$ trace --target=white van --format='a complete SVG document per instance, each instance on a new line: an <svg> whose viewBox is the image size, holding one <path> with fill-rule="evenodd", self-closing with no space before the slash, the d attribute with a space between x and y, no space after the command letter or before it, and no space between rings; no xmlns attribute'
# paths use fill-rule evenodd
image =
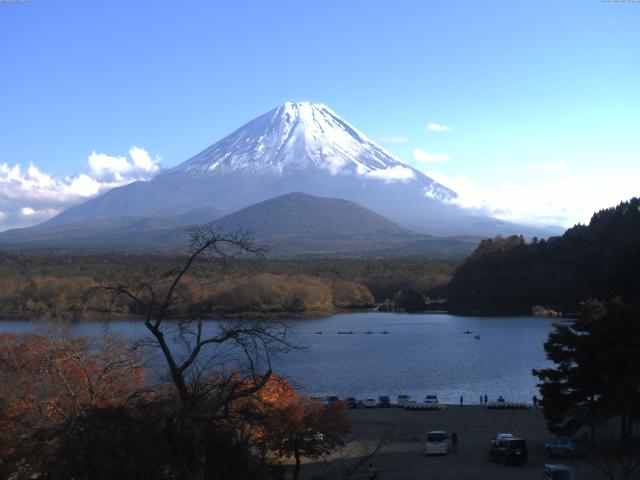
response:
<svg viewBox="0 0 640 480"><path fill-rule="evenodd" d="M398 395L397 400L397 406L400 407L406 407L409 403L410 399L410 395L400 394L402 395Z"/></svg>
<svg viewBox="0 0 640 480"><path fill-rule="evenodd" d="M445 455L450 453L451 447L451 442L450 437L448 433L444 431L432 431L427 433L427 437L425 449L425 453L428 455Z"/></svg>

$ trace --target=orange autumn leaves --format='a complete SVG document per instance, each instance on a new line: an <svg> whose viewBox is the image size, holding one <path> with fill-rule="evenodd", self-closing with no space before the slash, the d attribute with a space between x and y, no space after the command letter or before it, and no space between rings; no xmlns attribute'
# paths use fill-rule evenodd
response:
<svg viewBox="0 0 640 480"><path fill-rule="evenodd" d="M336 401L327 406L318 403L298 394L285 379L273 377L257 395L257 399L262 405L263 418L260 424L262 428L257 431L257 435L263 439L269 445L272 450L287 454L315 457L325 453L342 444L343 438L349 431L345 402Z"/></svg>

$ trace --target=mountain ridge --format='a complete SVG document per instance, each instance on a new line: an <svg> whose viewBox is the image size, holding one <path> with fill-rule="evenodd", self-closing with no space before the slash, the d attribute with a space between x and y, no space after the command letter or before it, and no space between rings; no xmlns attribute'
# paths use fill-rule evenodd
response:
<svg viewBox="0 0 640 480"><path fill-rule="evenodd" d="M313 196L295 192L264 201L211 221L201 222L204 226L217 228L227 233L247 233L257 242L269 246L269 256L276 258L359 258L386 257L461 258L471 252L481 238L476 237L454 238L442 238L416 233L400 227L384 217L349 200ZM181 225L169 224L170 217L153 218L105 219L91 223L92 228L85 228L82 222L44 228L25 238L15 231L13 235L0 235L0 247L13 250L38 250L81 249L89 253L103 250L132 251L144 250L159 253L174 253L187 250L189 238L188 229L183 215L175 220Z"/></svg>
<svg viewBox="0 0 640 480"><path fill-rule="evenodd" d="M305 102L289 102L259 116L186 161L146 182L136 182L117 188L63 212L38 227L49 227L110 217L153 217L181 215L195 208L215 208L224 216L251 205L292 192L301 192L318 197L339 198L355 202L405 228L419 233L440 236L492 236L518 233L527 236L547 237L550 233L540 228L514 224L498 220L478 211L463 209L455 203L457 194L390 154L324 105Z"/></svg>

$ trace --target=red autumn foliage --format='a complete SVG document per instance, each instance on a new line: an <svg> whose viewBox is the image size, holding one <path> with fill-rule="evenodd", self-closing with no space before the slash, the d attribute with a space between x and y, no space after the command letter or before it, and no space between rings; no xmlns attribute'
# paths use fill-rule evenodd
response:
<svg viewBox="0 0 640 480"><path fill-rule="evenodd" d="M284 456L293 456L296 464L294 478L298 478L302 457L318 458L333 451L338 447L344 445L344 439L349 430L345 402L336 401L327 406L315 402L297 393L286 379L273 376L255 396L248 400L256 410L254 417L257 421L252 432L254 439L266 450Z"/></svg>
<svg viewBox="0 0 640 480"><path fill-rule="evenodd" d="M178 399L169 389L153 394L145 392L145 376L137 358L124 346L115 341L94 342L81 338L68 339L29 335L2 334L0 341L0 472L22 471L20 478L47 471L56 477L72 472L75 477L104 475L108 478L169 478L181 470L181 462L189 458L192 423L174 414L180 411ZM224 472L231 478L241 472L247 479L268 464L278 463L278 454L294 456L299 473L300 457L317 457L339 446L348 430L344 405L339 402L327 407L312 402L296 393L287 380L271 375L263 386L251 395L235 400L208 421L203 431L209 460L217 472ZM229 374L224 377L237 388L246 389L263 383L263 378L244 379L238 374Z"/></svg>
<svg viewBox="0 0 640 480"><path fill-rule="evenodd" d="M134 396L144 395L144 370L139 365L136 357L114 339L96 344L81 338L70 339L47 337L31 334L24 335L2 334L0 340L0 421L2 425L0 432L0 457L5 465L28 452L35 458L39 455L46 455L57 446L56 430L86 415L92 408L122 405Z"/></svg>

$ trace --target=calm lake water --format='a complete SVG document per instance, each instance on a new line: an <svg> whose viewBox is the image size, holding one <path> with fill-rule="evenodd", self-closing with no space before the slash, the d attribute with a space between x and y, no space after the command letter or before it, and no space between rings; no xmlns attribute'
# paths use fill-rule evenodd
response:
<svg viewBox="0 0 640 480"><path fill-rule="evenodd" d="M537 391L531 369L548 366L543 346L554 320L529 317L465 317L443 314L406 314L370 312L345 314L319 319L290 322L292 341L308 348L280 356L273 361L275 371L291 380L297 388L308 394L326 394L364 398L389 394L394 402L397 394L408 394L420 402L426 394L437 394L441 402L455 403L462 394L466 403L478 403L480 395L485 393L493 400L500 394L508 401L529 401ZM145 334L144 326L137 321L118 321L107 325L111 332L120 333L129 338L137 338ZM0 331L23 332L40 328L35 323L6 321L0 323ZM98 334L105 326L104 322L84 322L73 329L80 335ZM215 328L216 322L210 321L207 328ZM352 331L354 334L336 334L340 331Z"/></svg>

